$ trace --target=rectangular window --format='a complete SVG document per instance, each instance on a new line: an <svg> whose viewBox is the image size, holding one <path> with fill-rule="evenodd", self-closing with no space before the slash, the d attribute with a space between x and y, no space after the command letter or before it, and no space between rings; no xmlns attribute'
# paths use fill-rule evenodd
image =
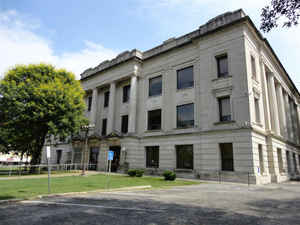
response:
<svg viewBox="0 0 300 225"><path fill-rule="evenodd" d="M229 75L228 70L228 59L227 55L221 55L223 56L218 56L216 57L217 63L218 75L219 79L221 77L227 77Z"/></svg>
<svg viewBox="0 0 300 225"><path fill-rule="evenodd" d="M258 123L262 122L260 120L260 112L259 103L259 99L255 98L254 97L255 109L255 115L256 117L255 118L257 123Z"/></svg>
<svg viewBox="0 0 300 225"><path fill-rule="evenodd" d="M128 86L124 86L123 89L123 103L125 103L129 101L130 97L130 85L126 85Z"/></svg>
<svg viewBox="0 0 300 225"><path fill-rule="evenodd" d="M177 89L183 89L191 87L195 86L194 85L193 67L194 66L191 66L186 68L178 70L177 71Z"/></svg>
<svg viewBox="0 0 300 225"><path fill-rule="evenodd" d="M92 96L89 96L88 99L88 111L91 111L92 105Z"/></svg>
<svg viewBox="0 0 300 225"><path fill-rule="evenodd" d="M297 154L293 153L293 160L294 166L294 170L296 173L298 169L297 168L297 162L296 155Z"/></svg>
<svg viewBox="0 0 300 225"><path fill-rule="evenodd" d="M82 150L79 148L74 148L73 153L73 162L74 164L78 164L81 163L82 157Z"/></svg>
<svg viewBox="0 0 300 225"><path fill-rule="evenodd" d="M279 172L282 173L283 171L283 164L282 153L281 149L277 148L277 156L279 168Z"/></svg>
<svg viewBox="0 0 300 225"><path fill-rule="evenodd" d="M218 99L219 103L219 109L220 121L231 121L231 112L230 101L230 97L223 97Z"/></svg>
<svg viewBox="0 0 300 225"><path fill-rule="evenodd" d="M176 156L177 168L180 169L193 169L193 145L177 145L176 148Z"/></svg>
<svg viewBox="0 0 300 225"><path fill-rule="evenodd" d="M218 146L220 146L221 156L221 166L223 171L234 171L233 151L233 148L232 143L222 143Z"/></svg>
<svg viewBox="0 0 300 225"><path fill-rule="evenodd" d="M157 76L159 77L156 77L149 79L149 96L157 96L162 94L162 76Z"/></svg>
<svg viewBox="0 0 300 225"><path fill-rule="evenodd" d="M104 94L104 107L108 107L109 103L109 98L110 92L108 91L107 90Z"/></svg>
<svg viewBox="0 0 300 225"><path fill-rule="evenodd" d="M147 146L146 149L146 167L149 168L159 168L159 146Z"/></svg>
<svg viewBox="0 0 300 225"><path fill-rule="evenodd" d="M193 127L194 125L194 104L192 103L193 104L189 104L178 106L177 107L177 128L184 128Z"/></svg>
<svg viewBox="0 0 300 225"><path fill-rule="evenodd" d="M264 172L264 159L262 145L260 144L258 145L259 157L260 172L260 174L263 174Z"/></svg>
<svg viewBox="0 0 300 225"><path fill-rule="evenodd" d="M252 77L256 80L257 79L256 72L256 62L254 57L252 55L251 58L251 67Z"/></svg>
<svg viewBox="0 0 300 225"><path fill-rule="evenodd" d="M57 162L55 163L60 164L61 162L62 154L62 150L56 150L57 160Z"/></svg>
<svg viewBox="0 0 300 225"><path fill-rule="evenodd" d="M128 115L123 115L121 118L122 122L121 120L121 132L123 133L127 133L128 131Z"/></svg>
<svg viewBox="0 0 300 225"><path fill-rule="evenodd" d="M286 155L287 167L288 173L291 173L291 165L289 151L286 151Z"/></svg>
<svg viewBox="0 0 300 225"><path fill-rule="evenodd" d="M160 130L161 128L161 109L157 109L157 110L148 111L148 130Z"/></svg>
<svg viewBox="0 0 300 225"><path fill-rule="evenodd" d="M101 131L102 136L105 136L107 131L106 132L107 128L107 119L103 119L102 122L102 133Z"/></svg>

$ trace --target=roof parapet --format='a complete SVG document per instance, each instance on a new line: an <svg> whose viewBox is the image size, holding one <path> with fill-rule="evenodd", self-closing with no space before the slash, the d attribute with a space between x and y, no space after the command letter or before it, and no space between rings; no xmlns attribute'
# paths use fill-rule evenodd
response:
<svg viewBox="0 0 300 225"><path fill-rule="evenodd" d="M80 73L81 79L82 79L87 77L91 75L104 70L111 67L126 61L133 58L137 58L141 60L142 60L143 56L143 53L140 51L136 49L134 49L130 51L125 51L121 53L111 60L106 60L102 62L97 66L93 68L90 68L86 70L81 74Z"/></svg>
<svg viewBox="0 0 300 225"><path fill-rule="evenodd" d="M118 56L111 60L107 60L102 62L97 66L93 68L90 68L84 71L81 75L81 79L85 78L91 75L109 68L118 64L126 61L132 58L137 58L141 60L147 59L176 47L178 47L182 45L192 41L193 39L201 36L219 28L227 24L229 24L242 18L246 16L245 12L241 9L231 12L227 12L223 14L217 16L198 28L198 29L187 34L177 38L173 37L165 41L160 45L153 48L149 50L142 52L136 49L129 51L125 51L119 54Z"/></svg>

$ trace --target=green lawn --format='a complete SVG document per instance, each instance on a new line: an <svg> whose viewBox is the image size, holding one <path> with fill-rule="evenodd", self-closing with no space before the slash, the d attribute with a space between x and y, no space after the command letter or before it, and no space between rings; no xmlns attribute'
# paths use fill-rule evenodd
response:
<svg viewBox="0 0 300 225"><path fill-rule="evenodd" d="M36 179L28 179L6 180L0 180L0 200L18 198L28 198L44 194L48 194L47 178L40 178ZM84 177L80 176L63 177L51 178L51 193L59 193L76 192L96 190L101 189L105 189L106 185L107 177L104 175L93 175ZM173 186L178 186L196 184L200 183L196 181L185 181L181 180L171 181L166 181L161 177L143 177L141 178L115 175L109 176L109 189L118 188L134 186L139 186L150 185L154 188L161 188Z"/></svg>

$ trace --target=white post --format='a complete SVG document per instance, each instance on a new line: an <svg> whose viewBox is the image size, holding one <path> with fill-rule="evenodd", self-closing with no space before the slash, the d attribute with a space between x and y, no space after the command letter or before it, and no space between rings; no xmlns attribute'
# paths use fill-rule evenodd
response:
<svg viewBox="0 0 300 225"><path fill-rule="evenodd" d="M47 154L47 158L48 172L48 192L50 195L50 163L51 151L50 146L47 146L46 148Z"/></svg>

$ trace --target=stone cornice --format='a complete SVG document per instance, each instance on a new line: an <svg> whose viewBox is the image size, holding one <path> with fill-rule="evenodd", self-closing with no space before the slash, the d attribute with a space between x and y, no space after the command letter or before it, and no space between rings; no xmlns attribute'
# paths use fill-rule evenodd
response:
<svg viewBox="0 0 300 225"><path fill-rule="evenodd" d="M111 60L107 60L102 62L97 66L93 68L90 68L84 71L81 75L81 81L99 72L107 69L129 60L136 59L142 61L151 58L155 56L186 44L192 42L194 39L208 34L233 23L238 21L247 16L242 9L238 10L233 12L227 12L216 17L210 20L205 24L201 26L196 30L177 38L171 38L165 41L160 45L144 52L138 51L140 50L135 49L131 51L126 51L120 54L115 58Z"/></svg>

